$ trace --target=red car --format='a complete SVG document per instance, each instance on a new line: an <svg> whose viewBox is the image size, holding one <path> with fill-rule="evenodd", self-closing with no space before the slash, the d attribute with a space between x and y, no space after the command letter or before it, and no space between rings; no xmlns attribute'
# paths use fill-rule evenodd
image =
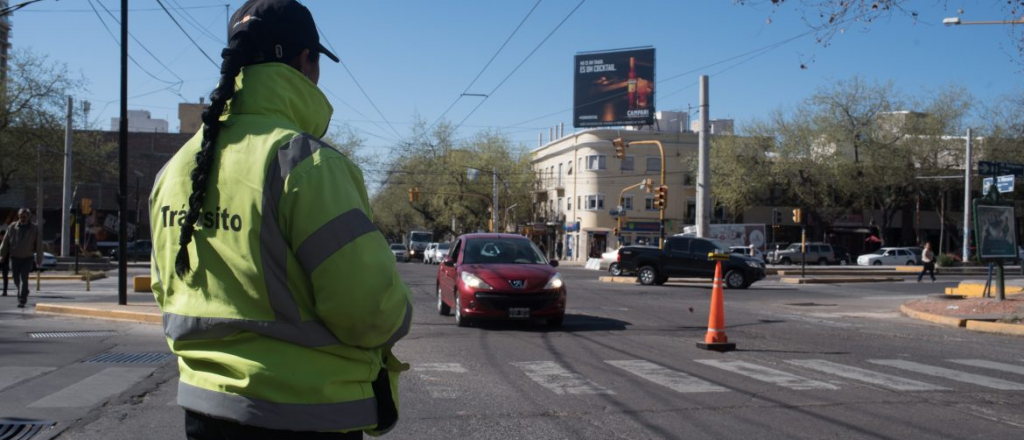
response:
<svg viewBox="0 0 1024 440"><path fill-rule="evenodd" d="M557 327L562 324L566 306L566 289L560 275L554 268L559 264L557 260L548 261L534 244L521 235L477 233L463 235L458 238L440 264L437 282L437 306L439 314L448 316L454 308L457 326L464 327L474 320L514 320L545 319L548 326Z"/></svg>

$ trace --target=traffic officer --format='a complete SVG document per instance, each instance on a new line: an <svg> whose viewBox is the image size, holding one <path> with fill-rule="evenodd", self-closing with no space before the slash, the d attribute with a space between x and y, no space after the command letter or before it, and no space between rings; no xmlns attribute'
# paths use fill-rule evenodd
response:
<svg viewBox="0 0 1024 440"><path fill-rule="evenodd" d="M321 45L311 12L295 0L249 0L231 17L229 45L222 53L221 78L202 116L203 128L172 157L158 176L150 202L153 231L153 292L163 314L163 329L172 350L179 358L178 402L186 411L186 435L191 439L249 438L361 438L363 430L375 434L389 431L398 419L398 372L409 367L399 362L390 350L409 330L412 314L409 291L400 278L385 238L375 227L361 171L346 156L319 139L326 133L333 109L318 87L320 55L337 62L338 58Z"/></svg>

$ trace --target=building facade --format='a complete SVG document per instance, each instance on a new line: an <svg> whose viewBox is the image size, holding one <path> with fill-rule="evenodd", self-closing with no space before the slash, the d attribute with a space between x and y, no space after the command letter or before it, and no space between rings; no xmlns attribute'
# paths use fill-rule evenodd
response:
<svg viewBox="0 0 1024 440"><path fill-rule="evenodd" d="M151 112L144 110L128 110L128 132L145 132L168 133L169 124L167 120L161 119L155 119L151 117ZM111 118L111 131L119 131L120 118Z"/></svg>
<svg viewBox="0 0 1024 440"><path fill-rule="evenodd" d="M642 179L651 178L655 187L661 185L662 158L657 145L633 145L627 148L623 159L617 158L612 139L621 138L626 142L659 140L664 148L665 182L667 189L667 208L664 213L664 236L680 233L684 225L693 224L696 205L694 179L689 170L696 157L698 138L696 133L638 131L611 129L590 129L564 136L534 150L531 163L537 176L534 189L534 220L521 231L544 248L551 257L574 261L582 261L623 245L644 244L657 245L661 232L660 211L653 206L654 195L638 187ZM621 205L624 218L612 214Z"/></svg>

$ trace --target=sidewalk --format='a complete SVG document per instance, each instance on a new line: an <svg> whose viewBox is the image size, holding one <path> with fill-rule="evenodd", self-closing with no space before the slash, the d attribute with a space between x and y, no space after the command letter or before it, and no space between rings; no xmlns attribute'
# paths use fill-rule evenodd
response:
<svg viewBox="0 0 1024 440"><path fill-rule="evenodd" d="M44 276L41 291L35 291L35 283L32 284L32 291L29 297L29 305L33 307L35 313L77 317L116 320L160 325L162 320L160 311L151 292L133 292L131 278L128 283L127 305L118 305L118 281L116 271L110 271L107 278L92 282L90 291L86 291L86 283L81 281L48 281Z"/></svg>

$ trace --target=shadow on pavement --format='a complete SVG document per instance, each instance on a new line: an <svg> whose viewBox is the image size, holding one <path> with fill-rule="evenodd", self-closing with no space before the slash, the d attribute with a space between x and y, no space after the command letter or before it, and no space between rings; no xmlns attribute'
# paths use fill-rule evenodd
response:
<svg viewBox="0 0 1024 440"><path fill-rule="evenodd" d="M544 321L540 320L520 321L479 321L473 322L472 326L482 329L496 331L518 331L554 333L563 332L570 333L592 331L623 331L631 323L611 318L589 315L566 313L561 327L553 328L547 327Z"/></svg>

